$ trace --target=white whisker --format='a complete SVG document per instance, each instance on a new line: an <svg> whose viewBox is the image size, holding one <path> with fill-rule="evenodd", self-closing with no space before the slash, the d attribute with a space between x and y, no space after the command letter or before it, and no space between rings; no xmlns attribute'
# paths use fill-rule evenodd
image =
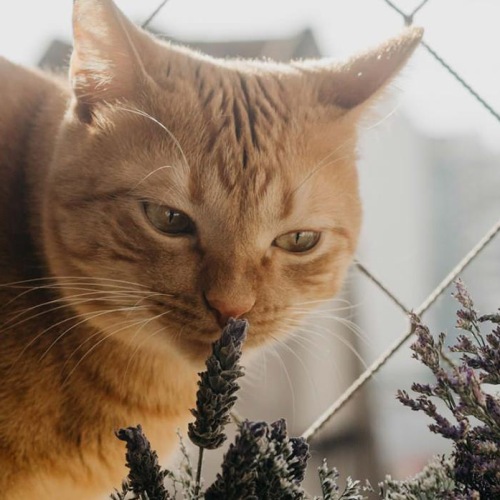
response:
<svg viewBox="0 0 500 500"><path fill-rule="evenodd" d="M276 356L280 363L288 383L292 401L292 419L295 419L296 411L295 395L292 380L288 371L286 364L281 357L279 353L273 345L270 345L270 351ZM276 342L278 342L278 339L272 335L270 337Z"/></svg>
<svg viewBox="0 0 500 500"><path fill-rule="evenodd" d="M147 113L143 111L136 108L130 109L132 108L127 108L119 106L115 106L115 108L124 111L144 117L152 121L163 129L167 133L174 143L180 152L184 161L186 166L190 165L188 164L187 158L178 140L172 132L162 123L158 120Z"/></svg>
<svg viewBox="0 0 500 500"><path fill-rule="evenodd" d="M317 391L317 387L310 373L309 367L308 367L297 353L284 341L274 336L275 341L277 341L280 347L283 347L295 357L301 366L307 378L313 392L317 400L319 396ZM279 329L276 331L283 333L288 333L284 330Z"/></svg>
<svg viewBox="0 0 500 500"><path fill-rule="evenodd" d="M49 308L42 313L31 316L25 319L23 322L37 317L40 315L72 305L77 305L93 301L100 301L123 300L123 298L137 298L137 295L132 292L115 292L111 295L109 291L92 291L84 293L64 296L49 301L43 302L20 311L1 326L6 327L13 328L20 323L8 326L19 317L32 311L54 304L64 304L54 308ZM96 295L98 296L85 300L80 300L74 301L75 298L87 297Z"/></svg>
<svg viewBox="0 0 500 500"><path fill-rule="evenodd" d="M165 330L166 327L164 325L155 331L153 335L150 335L137 344L134 350L130 356L123 374L122 378L125 380L132 361L142 345L148 340L154 336L161 331ZM132 338L132 343L143 329L146 326L153 321L155 321L168 314L173 310L169 310L164 312L147 319L143 323L134 334Z"/></svg>
<svg viewBox="0 0 500 500"><path fill-rule="evenodd" d="M139 309L135 306L132 307L126 307L101 311L96 312L88 318L86 314L84 318L61 333L49 346L40 357L40 362L57 343L60 340L68 333L77 327L84 323L107 314L110 314L120 312L127 312L131 310L137 311ZM77 348L78 350L86 341ZM93 337L91 336L89 339Z"/></svg>
<svg viewBox="0 0 500 500"><path fill-rule="evenodd" d="M62 385L64 386L83 361L101 344L113 336L127 328L129 328L135 324L139 324L144 320L140 320L126 325L118 329L114 330L110 333L104 336L99 340L91 347L84 354L77 362L67 375ZM79 345L68 359L70 359L76 351L77 351L86 343L92 338L97 335L103 333L101 330L88 339L83 343ZM67 360L64 366L67 364L68 360ZM119 324L126 323L123 322Z"/></svg>

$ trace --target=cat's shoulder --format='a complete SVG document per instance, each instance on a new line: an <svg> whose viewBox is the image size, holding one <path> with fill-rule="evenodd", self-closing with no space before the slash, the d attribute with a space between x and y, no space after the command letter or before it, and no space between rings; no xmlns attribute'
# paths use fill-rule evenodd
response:
<svg viewBox="0 0 500 500"><path fill-rule="evenodd" d="M0 144L6 137L11 135L11 129L21 127L29 121L37 110L54 95L62 95L66 92L64 82L54 76L35 68L28 68L12 62L5 58L0 56L0 110Z"/></svg>
<svg viewBox="0 0 500 500"><path fill-rule="evenodd" d="M12 62L4 57L0 56L0 99L8 98L11 101L15 100L17 95L21 95L26 96L27 93L36 94L52 90L53 91L65 89L63 80L55 76L35 68L26 67Z"/></svg>

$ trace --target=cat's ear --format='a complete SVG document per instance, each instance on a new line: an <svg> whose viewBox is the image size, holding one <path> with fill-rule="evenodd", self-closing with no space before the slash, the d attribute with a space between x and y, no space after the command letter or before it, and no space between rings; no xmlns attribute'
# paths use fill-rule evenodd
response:
<svg viewBox="0 0 500 500"><path fill-rule="evenodd" d="M70 68L70 80L77 103L77 114L85 121L90 121L92 117L92 108L97 104L131 96L146 75L140 56L141 45L150 41L148 35L127 19L111 0L75 0L73 10L74 49L71 57Z"/></svg>
<svg viewBox="0 0 500 500"><path fill-rule="evenodd" d="M421 40L424 31L420 28L412 27L404 30L398 37L391 39L374 49L356 56L344 63L330 65L326 63L308 68L311 73L305 68L308 76L314 78L315 96L322 105L334 106L343 110L351 110L371 101L392 79L404 65Z"/></svg>

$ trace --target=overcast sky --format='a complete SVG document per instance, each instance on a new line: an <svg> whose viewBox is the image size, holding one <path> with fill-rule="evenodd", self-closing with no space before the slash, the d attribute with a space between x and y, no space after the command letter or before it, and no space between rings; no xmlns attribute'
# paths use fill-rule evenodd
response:
<svg viewBox="0 0 500 500"><path fill-rule="evenodd" d="M342 57L374 44L396 33L402 26L401 18L382 0L300 0L171 0L156 19L154 25L167 34L187 38L229 39L233 38L276 37L292 34L306 27L312 27L325 56ZM500 46L500 2L496 0L430 0L416 17L416 23L425 27L427 41L495 108L500 110L500 58L497 51ZM422 48L398 82L400 107L412 117L416 124L428 134L439 135L470 133L478 135L491 146L500 149L500 124L476 103ZM24 64L35 64L53 37L69 40L71 35L71 12L72 0L20 0L12 3L5 0L0 3L0 55ZM144 20L154 9L160 0L117 0L118 5L128 16L137 21ZM405 11L411 11L421 0L392 0Z"/></svg>

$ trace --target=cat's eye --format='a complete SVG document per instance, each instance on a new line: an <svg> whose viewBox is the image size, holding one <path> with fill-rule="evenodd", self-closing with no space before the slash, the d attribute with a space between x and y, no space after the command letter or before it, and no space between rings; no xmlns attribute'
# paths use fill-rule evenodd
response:
<svg viewBox="0 0 500 500"><path fill-rule="evenodd" d="M184 213L164 205L148 202L144 202L144 211L148 219L153 226L160 231L166 234L174 236L194 234L195 228L194 222Z"/></svg>
<svg viewBox="0 0 500 500"><path fill-rule="evenodd" d="M315 247L319 240L321 235L321 233L313 231L294 231L280 236L274 240L273 244L278 247L289 252L305 252Z"/></svg>

